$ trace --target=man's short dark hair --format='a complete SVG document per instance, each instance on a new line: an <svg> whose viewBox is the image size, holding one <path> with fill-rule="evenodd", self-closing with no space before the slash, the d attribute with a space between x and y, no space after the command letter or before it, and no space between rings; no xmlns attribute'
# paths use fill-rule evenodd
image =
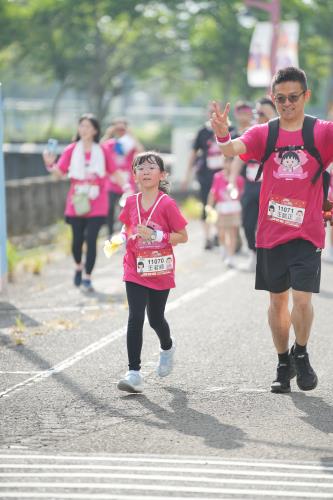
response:
<svg viewBox="0 0 333 500"><path fill-rule="evenodd" d="M278 70L277 72L273 77L271 85L272 92L274 93L275 86L278 84L291 81L300 83L304 91L308 90L307 82L307 78L305 73L303 70L296 67L288 67Z"/></svg>

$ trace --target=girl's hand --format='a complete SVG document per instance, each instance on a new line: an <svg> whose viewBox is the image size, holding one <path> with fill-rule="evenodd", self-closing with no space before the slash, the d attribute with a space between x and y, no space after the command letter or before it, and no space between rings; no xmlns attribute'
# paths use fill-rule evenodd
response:
<svg viewBox="0 0 333 500"><path fill-rule="evenodd" d="M214 132L217 137L226 137L229 133L228 116L230 109L230 104L228 103L226 104L223 113L218 103L214 101L212 104L213 111L212 112L210 122Z"/></svg>
<svg viewBox="0 0 333 500"><path fill-rule="evenodd" d="M141 238L146 241L152 241L151 237L154 232L154 230L146 226L141 224L140 226L140 224L137 226L138 236Z"/></svg>

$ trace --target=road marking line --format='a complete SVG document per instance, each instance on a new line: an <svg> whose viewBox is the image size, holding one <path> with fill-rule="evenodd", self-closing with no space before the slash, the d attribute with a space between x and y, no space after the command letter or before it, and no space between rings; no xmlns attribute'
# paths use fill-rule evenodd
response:
<svg viewBox="0 0 333 500"><path fill-rule="evenodd" d="M327 464L315 465L311 462L283 462L267 461L229 460L217 459L210 457L184 457L180 458L176 456L163 457L152 455L143 456L123 455L105 455L107 456L95 455L90 456L82 455L64 455L30 454L21 454L1 453L0 458L13 459L32 459L64 461L73 460L81 461L85 462L89 461L94 462L104 461L117 462L150 462L162 464L166 463L177 464L211 465L228 466L260 467L305 470L333 471L333 462L327 462ZM67 463L63 465L67 468Z"/></svg>
<svg viewBox="0 0 333 500"><path fill-rule="evenodd" d="M145 485L118 483L107 483L103 484L99 483L53 483L25 482L9 482L0 484L0 491L5 488L45 488L52 488L57 490L62 489L79 489L79 490L91 488L95 490L101 489L118 490L145 491L175 492L192 493L217 494L238 494L256 496L284 497L294 498L298 497L305 498L328 498L332 499L331 493L318 493L302 491L268 490L243 489L239 488L212 488L202 487L180 486L175 486L163 485L163 487L156 485L145 484Z"/></svg>
<svg viewBox="0 0 333 500"><path fill-rule="evenodd" d="M311 480L320 479L333 479L330 472L321 474L306 472L308 473L265 471L225 469L220 469L188 467L164 467L134 466L131 464L131 471L162 473L160 472L177 472L181 474L186 473L200 474L201 473L219 475L226 475L264 477L302 478ZM19 464L1 463L1 469L17 469L21 470L28 469L37 469L37 474L41 470L49 469L54 470L82 470L87 471L91 470L110 471L128 471L128 465L90 465L66 464L62 465L54 464ZM24 471L19 473L26 475ZM86 475L90 475L89 472L85 472Z"/></svg>
<svg viewBox="0 0 333 500"><path fill-rule="evenodd" d="M38 370L32 371L34 370L26 371L6 371L0 370L0 374L30 374L41 373L44 371L42 370Z"/></svg>
<svg viewBox="0 0 333 500"><path fill-rule="evenodd" d="M330 483L303 481L271 480L228 478L215 478L202 476L184 476L184 473L180 476L160 474L143 474L121 473L89 473L85 472L79 473L40 473L39 471L34 473L0 473L0 478L13 478L20 477L21 479L32 478L74 478L113 479L128 479L132 481L159 481L178 482L180 481L184 483L193 482L224 484L249 485L266 486L287 486L290 488L298 487L325 488L333 488L333 478L328 474L325 479L331 479ZM201 474L206 473L202 469ZM41 480L41 487L44 483ZM5 481L2 485L6 485Z"/></svg>
<svg viewBox="0 0 333 500"><path fill-rule="evenodd" d="M121 327L98 341L93 343L66 359L41 373L35 375L15 385L10 387L4 391L0 392L0 398L6 396L23 388L28 385L38 382L60 372L73 365L87 356L99 350L125 334L127 327ZM169 312L198 297L204 294L210 289L229 280L237 274L236 270L231 270L219 276L214 278L202 286L203 287L196 288L186 293L166 306L166 311Z"/></svg>

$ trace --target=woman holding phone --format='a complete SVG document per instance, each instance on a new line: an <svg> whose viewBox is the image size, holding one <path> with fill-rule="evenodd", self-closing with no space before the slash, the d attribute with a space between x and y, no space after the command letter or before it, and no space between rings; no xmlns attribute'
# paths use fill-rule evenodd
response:
<svg viewBox="0 0 333 500"><path fill-rule="evenodd" d="M67 146L57 161L54 143L49 140L48 147L43 153L43 157L46 168L58 178L67 175L70 180L70 187L67 197L65 211L66 222L72 227L72 254L75 262L74 285L82 288L83 291L89 292L94 291L91 280L91 275L96 261L97 239L100 228L104 224L108 209L107 176L109 170L107 156L103 147L99 144L100 132L100 125L94 115L88 113L81 116L78 123L77 135L74 142ZM83 246L85 241L87 249L84 263L82 262Z"/></svg>

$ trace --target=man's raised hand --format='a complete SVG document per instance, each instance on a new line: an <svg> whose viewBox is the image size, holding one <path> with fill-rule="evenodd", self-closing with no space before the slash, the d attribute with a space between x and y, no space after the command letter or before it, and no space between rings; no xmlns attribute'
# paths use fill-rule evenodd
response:
<svg viewBox="0 0 333 500"><path fill-rule="evenodd" d="M213 101L212 104L212 110L210 122L214 132L217 137L226 137L229 133L229 125L228 116L230 109L230 103L227 103L222 113L220 106L217 102Z"/></svg>

